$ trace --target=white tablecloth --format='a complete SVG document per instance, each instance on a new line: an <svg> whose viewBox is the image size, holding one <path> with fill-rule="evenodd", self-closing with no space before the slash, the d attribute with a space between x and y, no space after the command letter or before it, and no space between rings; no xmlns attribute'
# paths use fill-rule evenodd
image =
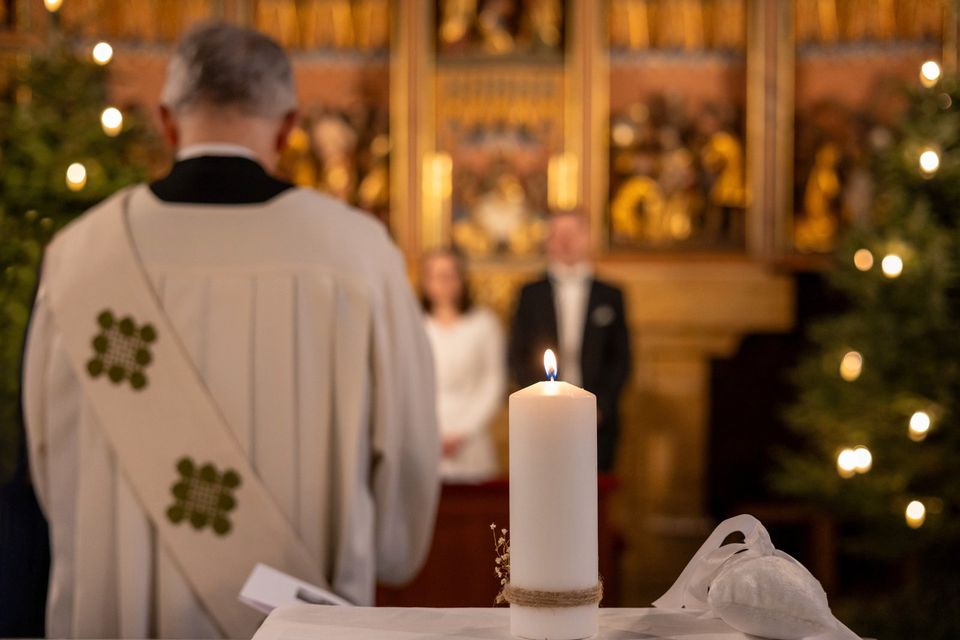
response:
<svg viewBox="0 0 960 640"><path fill-rule="evenodd" d="M505 608L473 608L451 609L339 607L301 605L294 605L277 609L269 616L255 636L253 640L416 640L420 639L445 640L509 640L509 610ZM690 614L652 609L600 609L600 632L596 639L748 640L750 637L734 630L718 619L702 619Z"/></svg>

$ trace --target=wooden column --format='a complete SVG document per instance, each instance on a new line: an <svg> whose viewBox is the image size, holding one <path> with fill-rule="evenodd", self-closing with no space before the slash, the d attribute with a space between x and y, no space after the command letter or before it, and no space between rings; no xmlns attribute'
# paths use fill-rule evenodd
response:
<svg viewBox="0 0 960 640"><path fill-rule="evenodd" d="M748 1L747 28L747 115L748 183L749 203L747 235L748 252L759 258L770 259L792 251L794 99L795 73L794 63L793 4L770 0Z"/></svg>
<svg viewBox="0 0 960 640"><path fill-rule="evenodd" d="M435 81L433 48L434 36L430 29L433 3L416 0L395 0L392 4L392 27L390 85L390 132L392 147L390 170L391 203L390 226L391 233L409 261L415 262L421 251L420 216L422 200L423 157L434 146L430 134L433 130Z"/></svg>
<svg viewBox="0 0 960 640"><path fill-rule="evenodd" d="M565 150L576 155L578 162L577 188L579 205L590 216L593 245L598 253L604 251L608 244L605 224L608 178L608 117L609 73L607 55L607 2L571 2L568 7L567 32L566 97Z"/></svg>
<svg viewBox="0 0 960 640"><path fill-rule="evenodd" d="M944 11L943 36L943 49L941 65L945 73L950 74L956 74L958 70L958 39L960 39L960 31L958 31L958 24L960 24L960 0L946 0Z"/></svg>

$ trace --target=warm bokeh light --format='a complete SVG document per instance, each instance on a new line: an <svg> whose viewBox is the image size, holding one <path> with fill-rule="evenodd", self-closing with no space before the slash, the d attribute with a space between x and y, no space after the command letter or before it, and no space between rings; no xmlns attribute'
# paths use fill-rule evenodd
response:
<svg viewBox="0 0 960 640"><path fill-rule="evenodd" d="M872 454L865 446L859 446L853 449L854 461L854 467L857 473L866 473L872 468Z"/></svg>
<svg viewBox="0 0 960 640"><path fill-rule="evenodd" d="M619 122L614 124L611 131L611 137L615 146L620 147L627 147L634 143L635 137L635 128L624 122Z"/></svg>
<svg viewBox="0 0 960 640"><path fill-rule="evenodd" d="M940 165L940 157L937 151L931 148L925 148L921 153L919 157L919 165L921 170L926 176L930 176L938 170Z"/></svg>
<svg viewBox="0 0 960 640"><path fill-rule="evenodd" d="M885 255L881 262L881 268L885 276L889 278L896 278L900 276L903 270L903 260L899 255L890 253L892 254Z"/></svg>
<svg viewBox="0 0 960 640"><path fill-rule="evenodd" d="M558 368L556 356L552 350L547 349L544 354L544 367L549 380L555 380L557 375Z"/></svg>
<svg viewBox="0 0 960 640"><path fill-rule="evenodd" d="M852 478L857 472L857 455L853 449L845 448L838 454L836 463L839 475L843 478Z"/></svg>
<svg viewBox="0 0 960 640"><path fill-rule="evenodd" d="M63 0L44 0L45 7L49 12L53 13L58 11L61 7L63 3Z"/></svg>
<svg viewBox="0 0 960 640"><path fill-rule="evenodd" d="M923 525L926 517L926 508L924 504L917 500L913 500L907 506L905 512L905 517L907 525L912 528L916 529Z"/></svg>
<svg viewBox="0 0 960 640"><path fill-rule="evenodd" d="M930 88L936 85L942 74L940 65L935 60L927 60L921 65L920 72L920 80L922 85L926 88Z"/></svg>
<svg viewBox="0 0 960 640"><path fill-rule="evenodd" d="M109 63L113 56L113 48L109 43L101 41L94 46L92 50L92 58L97 64L102 65Z"/></svg>
<svg viewBox="0 0 960 640"><path fill-rule="evenodd" d="M861 248L855 252L853 259L855 267L859 270L865 272L870 270L874 264L874 256L867 248Z"/></svg>
<svg viewBox="0 0 960 640"><path fill-rule="evenodd" d="M101 125L105 134L111 137L117 136L121 132L123 124L123 116L120 110L114 107L109 107L104 109L101 115Z"/></svg>
<svg viewBox="0 0 960 640"><path fill-rule="evenodd" d="M931 426L931 420L929 415L923 411L917 411L910 418L908 433L912 441L921 441L925 439Z"/></svg>
<svg viewBox="0 0 960 640"><path fill-rule="evenodd" d="M855 351L849 351L842 357L839 370L842 378L846 381L850 382L854 381L860 377L862 371L863 359L860 353Z"/></svg>
<svg viewBox="0 0 960 640"><path fill-rule="evenodd" d="M87 180L87 171L84 165L78 162L70 164L66 171L66 183L69 189L73 191L78 191L84 188Z"/></svg>

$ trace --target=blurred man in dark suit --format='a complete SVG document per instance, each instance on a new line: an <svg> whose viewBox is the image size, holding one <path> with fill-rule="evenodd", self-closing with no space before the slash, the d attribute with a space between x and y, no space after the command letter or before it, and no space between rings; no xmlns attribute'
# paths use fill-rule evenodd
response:
<svg viewBox="0 0 960 640"><path fill-rule="evenodd" d="M548 347L558 351L559 379L581 386L598 396L598 469L608 473L613 467L619 428L618 400L630 371L630 349L622 293L619 289L595 278L590 260L589 226L584 215L576 210L552 214L546 247L549 260L547 272L544 277L523 287L512 324L509 352L510 366L516 383L525 386L544 379L543 354Z"/></svg>

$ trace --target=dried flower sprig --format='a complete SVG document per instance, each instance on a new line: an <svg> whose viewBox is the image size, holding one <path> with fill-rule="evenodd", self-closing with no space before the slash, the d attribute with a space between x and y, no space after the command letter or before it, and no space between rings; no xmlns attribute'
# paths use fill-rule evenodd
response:
<svg viewBox="0 0 960 640"><path fill-rule="evenodd" d="M500 590L495 599L495 605L502 604L506 601L504 597L504 589L509 582L510 574L510 547L508 539L508 530L505 528L501 528L498 533L496 524L491 522L490 526L493 536L495 548L495 561L494 572L500 582Z"/></svg>

